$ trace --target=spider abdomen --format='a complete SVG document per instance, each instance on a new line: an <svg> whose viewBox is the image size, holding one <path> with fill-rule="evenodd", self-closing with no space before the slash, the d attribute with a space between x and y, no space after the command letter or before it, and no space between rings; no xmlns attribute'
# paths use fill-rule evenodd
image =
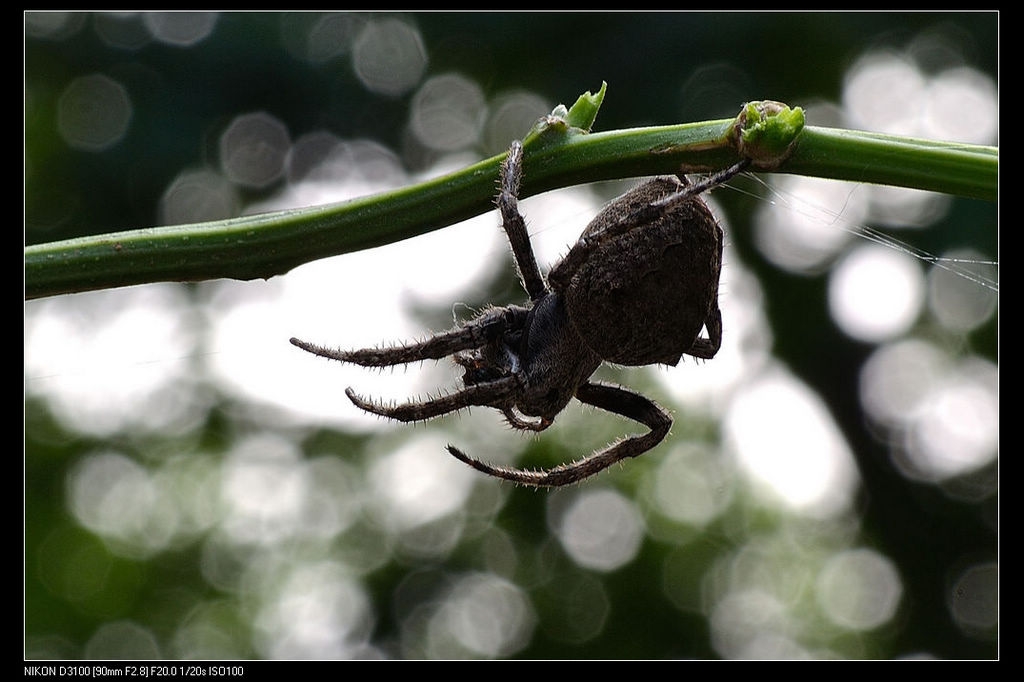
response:
<svg viewBox="0 0 1024 682"><path fill-rule="evenodd" d="M648 224L601 241L574 273L565 292L566 302L571 320L586 344L605 360L622 365L637 366L655 363L676 365L682 354L690 351L712 309L716 307L721 259L722 232L704 202L697 196L679 204ZM686 187L676 177L660 177L639 186L600 213L584 231L582 237L600 240L600 234L607 226L622 220L630 212Z"/></svg>

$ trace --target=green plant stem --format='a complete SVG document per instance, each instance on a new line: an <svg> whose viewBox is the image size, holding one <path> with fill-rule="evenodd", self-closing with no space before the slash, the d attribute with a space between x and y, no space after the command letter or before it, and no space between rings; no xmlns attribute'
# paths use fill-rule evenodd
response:
<svg viewBox="0 0 1024 682"><path fill-rule="evenodd" d="M391 243L462 221L491 209L502 154L438 178L408 187L340 203L195 224L142 229L29 246L25 249L25 292L28 299L160 281L198 281L221 278L245 280L278 276L301 264L321 258ZM805 127L790 158L773 171L917 188L988 200L997 199L998 149L936 142L845 130ZM522 197L561 187L600 180L685 171L694 172L723 168L739 159L727 136L734 119L699 123L570 135L526 146Z"/></svg>
<svg viewBox="0 0 1024 682"><path fill-rule="evenodd" d="M943 142L857 131L807 126L803 132L796 151L786 164L783 172L920 189L991 201L997 200L998 176L998 148Z"/></svg>

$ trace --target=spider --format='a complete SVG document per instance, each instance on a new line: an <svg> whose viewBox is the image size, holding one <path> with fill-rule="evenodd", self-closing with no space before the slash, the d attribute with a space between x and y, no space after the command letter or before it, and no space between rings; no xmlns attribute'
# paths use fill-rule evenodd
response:
<svg viewBox="0 0 1024 682"><path fill-rule="evenodd" d="M565 257L542 277L517 203L523 160L522 143L515 141L502 164L496 201L529 304L488 308L476 318L423 341L385 348L334 350L291 338L291 344L319 356L368 367L383 367L451 356L463 370L461 390L419 402L388 405L359 396L349 387L345 393L357 408L406 423L425 420L473 406L495 407L515 429L539 432L549 427L573 397L586 404L633 419L650 429L646 434L624 438L584 458L546 470L524 470L485 463L448 444L447 449L456 458L486 474L529 486L554 487L579 482L622 460L645 454L665 438L673 421L667 412L643 395L621 386L589 380L603 362L629 366L656 364L676 365L684 354L710 360L720 349L723 323L717 301L722 254L722 231L699 194L740 173L750 163L747 159L692 185L682 174L652 178L611 203L594 218Z"/></svg>

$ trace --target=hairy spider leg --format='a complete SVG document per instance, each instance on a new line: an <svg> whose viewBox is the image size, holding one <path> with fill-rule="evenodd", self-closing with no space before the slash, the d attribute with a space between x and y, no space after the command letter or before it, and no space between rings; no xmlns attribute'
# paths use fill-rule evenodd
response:
<svg viewBox="0 0 1024 682"><path fill-rule="evenodd" d="M612 384L585 382L577 389L576 396L580 401L634 420L651 428L647 434L625 438L581 460L546 470L532 471L488 464L470 457L452 445L447 446L448 451L459 460L486 474L520 484L538 487L557 487L576 483L593 475L624 459L636 457L650 450L663 440L671 427L672 421L668 413L646 397L623 387Z"/></svg>
<svg viewBox="0 0 1024 682"><path fill-rule="evenodd" d="M376 348L348 351L327 348L292 338L291 344L318 356L370 367L382 367L430 359L439 359L472 348L478 348L498 338L511 328L522 324L529 311L516 305L490 310L464 325L417 343L387 348ZM422 402L388 405L361 397L350 388L346 389L346 395L358 407L371 413L405 422L425 420L471 406L486 406L506 410L522 379L517 373L468 386L459 391ZM521 428L534 428L527 422L521 422ZM460 357L455 355L456 362L460 362Z"/></svg>
<svg viewBox="0 0 1024 682"><path fill-rule="evenodd" d="M675 206L727 181L740 173L750 165L750 159L743 159L735 164L693 183L689 183L684 174L678 176L684 184L683 188L658 200L637 209L620 221L609 226L597 234L589 237L581 237L577 244L549 274L549 280L556 283L556 289L565 289L580 266L590 258L594 250L608 240L641 226L650 224Z"/></svg>
<svg viewBox="0 0 1024 682"><path fill-rule="evenodd" d="M292 344L315 355L368 367L384 367L430 359L440 359L461 351L482 346L496 338L514 325L517 317L523 317L529 311L515 306L491 310L461 326L419 342L383 348L370 348L358 350L331 349L294 338L289 339Z"/></svg>
<svg viewBox="0 0 1024 682"><path fill-rule="evenodd" d="M553 419L542 417L534 421L524 419L509 408L504 408L502 413L508 423L513 427L517 429L539 432L544 430L553 424Z"/></svg>
<svg viewBox="0 0 1024 682"><path fill-rule="evenodd" d="M705 321L705 327L708 329L709 338L699 337L694 340L693 344L689 350L685 351L687 354L700 359L713 359L721 347L722 339L722 319L720 309L715 305L709 312L708 316Z"/></svg>
<svg viewBox="0 0 1024 682"><path fill-rule="evenodd" d="M532 300L536 301L547 293L548 289L536 261L529 238L524 219L518 210L518 195L522 172L523 151L521 142L517 140L512 143L506 158L501 167L500 188L496 202L502 217L502 224L511 246L524 288Z"/></svg>
<svg viewBox="0 0 1024 682"><path fill-rule="evenodd" d="M500 407L512 399L519 385L519 377L511 375L487 382L472 385L455 392L423 401L392 405L387 405L360 397L350 388L346 389L346 395L358 407L370 413L404 422L422 421L473 406Z"/></svg>
<svg viewBox="0 0 1024 682"><path fill-rule="evenodd" d="M706 176L699 180L690 184L687 188L675 194L670 195L654 203L654 207L666 206L684 201L691 197L702 193L725 183L749 167L752 161L750 158L744 158L731 166ZM679 174L678 177L682 180L687 180L684 174Z"/></svg>

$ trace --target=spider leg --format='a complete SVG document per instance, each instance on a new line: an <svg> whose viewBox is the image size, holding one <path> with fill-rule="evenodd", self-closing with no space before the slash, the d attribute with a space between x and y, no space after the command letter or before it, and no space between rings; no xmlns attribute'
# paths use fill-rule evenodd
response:
<svg viewBox="0 0 1024 682"><path fill-rule="evenodd" d="M700 337L694 340L693 344L686 354L703 359L712 359L717 353L721 346L722 338L722 315L717 301L718 295L718 282L714 281L714 290L711 294L711 309L705 322L709 335L707 339ZM718 253L718 262L722 263L723 245L719 240Z"/></svg>
<svg viewBox="0 0 1024 682"><path fill-rule="evenodd" d="M489 310L479 317L457 328L438 334L420 342L386 348L372 348L357 350L332 349L293 338L289 341L297 347L319 356L368 367L381 367L409 363L429 359L439 359L466 349L479 347L496 338L516 324L518 316L525 318L527 311L517 306Z"/></svg>
<svg viewBox="0 0 1024 682"><path fill-rule="evenodd" d="M715 301L713 309L710 313L705 323L709 333L709 338L697 337L689 350L685 351L688 355L703 359L712 359L717 353L721 346L722 338L722 321L720 309Z"/></svg>
<svg viewBox="0 0 1024 682"><path fill-rule="evenodd" d="M419 402L412 402L394 405L387 405L358 396L350 387L345 392L349 399L358 407L370 413L404 422L422 421L472 406L502 406L510 400L519 384L519 378L511 375L490 382L471 385L458 391Z"/></svg>
<svg viewBox="0 0 1024 682"><path fill-rule="evenodd" d="M502 217L503 227L509 240L524 288L532 300L536 301L544 295L548 290L537 264L529 238L524 219L518 210L518 195L522 171L523 148L520 141L513 141L501 169L500 187L496 202Z"/></svg>
<svg viewBox="0 0 1024 682"><path fill-rule="evenodd" d="M547 418L541 418L537 421L531 421L524 419L515 413L511 408L501 410L508 424L517 429L524 430L529 430L539 432L544 430L552 424L554 420Z"/></svg>
<svg viewBox="0 0 1024 682"><path fill-rule="evenodd" d="M751 163L751 158L744 158L731 166L716 172L688 185L685 189L677 193L667 196L653 204L656 207L663 207L686 200L691 197L699 194L725 183L746 169ZM683 175L678 176L685 179Z"/></svg>
<svg viewBox="0 0 1024 682"><path fill-rule="evenodd" d="M540 487L557 487L579 482L607 468L616 462L641 455L656 446L667 434L672 422L667 412L645 397L625 388L609 384L586 382L577 389L576 396L580 401L640 422L651 429L647 434L625 438L583 459L547 470L530 471L487 464L472 458L450 444L447 449L453 456L483 473L525 485Z"/></svg>

